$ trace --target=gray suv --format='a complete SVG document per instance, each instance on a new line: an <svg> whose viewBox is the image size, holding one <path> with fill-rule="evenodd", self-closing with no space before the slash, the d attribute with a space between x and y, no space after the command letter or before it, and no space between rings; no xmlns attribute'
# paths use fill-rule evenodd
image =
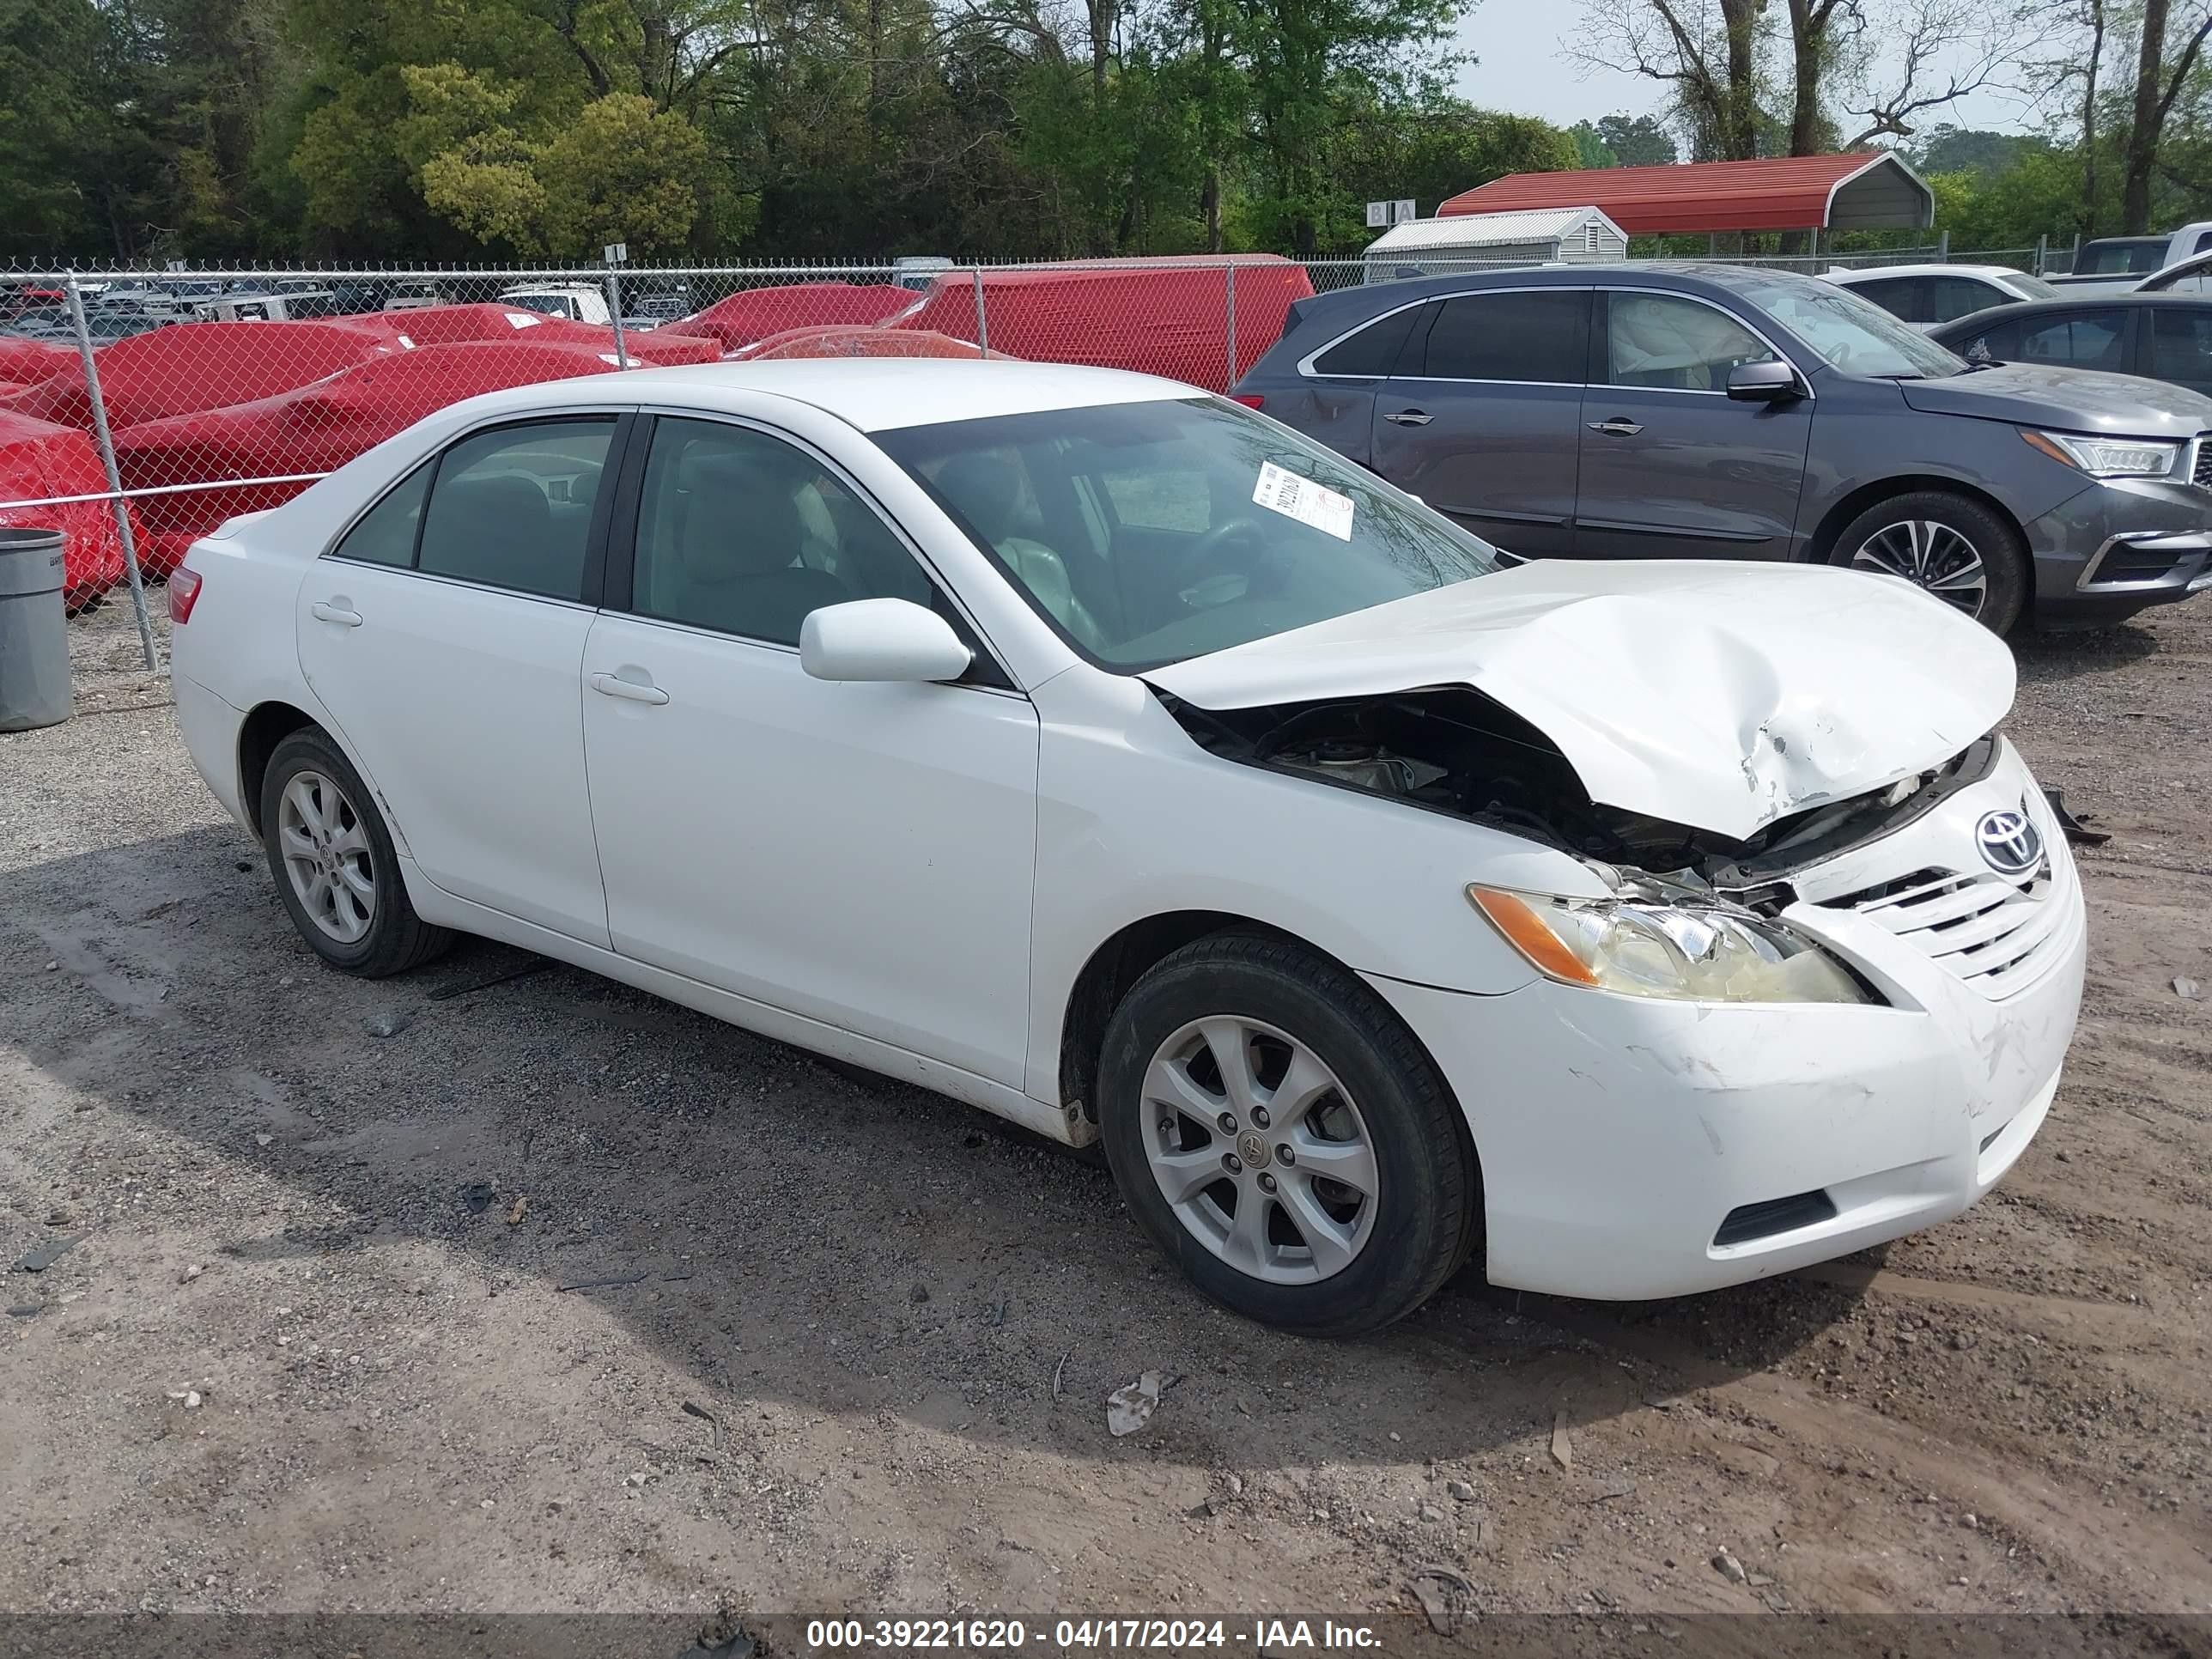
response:
<svg viewBox="0 0 2212 1659"><path fill-rule="evenodd" d="M1530 269L1396 282L1319 295L1294 305L1281 340L1234 388L1237 398L1334 447L1510 551L1522 555L1820 560L1902 576L2002 633L2027 613L2043 626L2101 625L2212 583L2212 398L2139 379L2063 368L1970 364L1869 302L1819 278L1733 267L1689 264Z"/></svg>

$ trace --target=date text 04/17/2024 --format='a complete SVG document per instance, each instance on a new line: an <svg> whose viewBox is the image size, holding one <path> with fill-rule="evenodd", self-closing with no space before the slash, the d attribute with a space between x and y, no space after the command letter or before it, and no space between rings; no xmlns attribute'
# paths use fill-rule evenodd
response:
<svg viewBox="0 0 2212 1659"><path fill-rule="evenodd" d="M1381 1636L1371 1626L1304 1619L1254 1618L1243 1626L1222 1619L1061 1618L1049 1625L1050 1647L1063 1650L1083 1650L1179 1651L1206 1648L1265 1650L1372 1650L1382 1647ZM847 1619L810 1620L805 1632L808 1647L818 1650L958 1649L1018 1650L1032 1644L1047 1646L1048 1626L1008 1619L866 1620Z"/></svg>

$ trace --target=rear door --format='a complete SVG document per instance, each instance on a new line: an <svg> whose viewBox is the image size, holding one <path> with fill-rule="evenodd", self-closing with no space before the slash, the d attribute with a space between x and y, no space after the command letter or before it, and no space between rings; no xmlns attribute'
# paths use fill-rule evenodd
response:
<svg viewBox="0 0 2212 1659"><path fill-rule="evenodd" d="M2212 396L2212 305L2162 304L2139 307L2137 313L2144 362L2140 373Z"/></svg>
<svg viewBox="0 0 2212 1659"><path fill-rule="evenodd" d="M1814 412L1810 397L1777 403L1734 401L1725 392L1733 368L1782 356L1739 316L1699 297L1646 289L1613 289L1599 294L1592 339L1590 384L1583 396L1575 552L1594 556L1786 558L1790 553Z"/></svg>
<svg viewBox="0 0 2212 1659"><path fill-rule="evenodd" d="M629 426L616 412L581 412L511 421L465 434L395 486L312 568L300 590L296 629L301 665L421 872L448 893L604 948L611 942L585 778L580 668L599 597L611 475Z"/></svg>
<svg viewBox="0 0 2212 1659"><path fill-rule="evenodd" d="M1593 294L1587 289L1545 287L1478 291L1433 301L1413 325L1397 370L1376 398L1372 466L1380 475L1503 548L1528 556L1563 554L1571 550L1578 462L1577 439Z"/></svg>

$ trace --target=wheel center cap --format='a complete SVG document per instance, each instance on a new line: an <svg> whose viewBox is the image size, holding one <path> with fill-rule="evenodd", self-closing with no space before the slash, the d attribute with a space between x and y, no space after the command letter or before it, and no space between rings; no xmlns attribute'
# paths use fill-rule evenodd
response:
<svg viewBox="0 0 2212 1659"><path fill-rule="evenodd" d="M1255 1133L1247 1131L1239 1137L1237 1146L1239 1156L1248 1167L1256 1169L1265 1167L1270 1161L1270 1148L1266 1138Z"/></svg>

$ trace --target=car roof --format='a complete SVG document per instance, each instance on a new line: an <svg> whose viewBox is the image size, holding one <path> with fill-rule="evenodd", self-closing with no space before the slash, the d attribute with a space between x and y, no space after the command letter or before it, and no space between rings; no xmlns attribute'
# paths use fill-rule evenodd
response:
<svg viewBox="0 0 2212 1659"><path fill-rule="evenodd" d="M1291 310L1299 326L1319 316L1334 321L1352 314L1376 314L1428 298L1492 289L1545 287L1644 288L1686 293L1741 292L1755 284L1804 283L1827 289L1826 279L1778 269L1734 265L1696 260L1644 260L1510 266L1462 274L1402 278L1329 290L1295 302Z"/></svg>
<svg viewBox="0 0 2212 1659"><path fill-rule="evenodd" d="M620 379L624 395L648 402L667 399L704 410L740 411L745 392L765 392L811 405L867 432L1056 410L1204 397L1203 389L1183 382L1112 369L1003 360L840 358L756 362L723 362L629 371ZM578 381L542 383L492 395L482 407L525 409L574 398ZM581 382L602 396L604 383L595 378Z"/></svg>
<svg viewBox="0 0 2212 1659"><path fill-rule="evenodd" d="M1984 277L2017 278L2030 275L2015 268L1990 264L1974 264L1957 263L1919 263L1831 271L1826 274L1829 280L1847 285L1852 282L1897 276L1931 275L1962 275Z"/></svg>
<svg viewBox="0 0 2212 1659"><path fill-rule="evenodd" d="M2112 308L2212 308L2212 297L2189 294L2123 292L2116 294L2084 294L2075 296L2015 302L1988 307L1936 326L1929 331L1936 337L1962 330L1969 325L1985 325L2001 318L2006 321Z"/></svg>

